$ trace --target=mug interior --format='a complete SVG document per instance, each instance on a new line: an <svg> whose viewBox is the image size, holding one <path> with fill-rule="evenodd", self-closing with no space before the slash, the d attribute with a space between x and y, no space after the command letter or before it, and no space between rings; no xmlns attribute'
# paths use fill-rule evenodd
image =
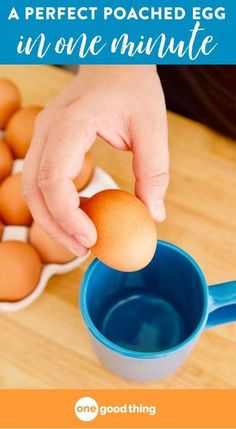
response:
<svg viewBox="0 0 236 429"><path fill-rule="evenodd" d="M150 354L173 350L191 339L200 329L206 319L207 313L207 291L205 278L195 261L181 249L167 242L158 241L157 249L154 257L150 264L142 270L131 273L126 273L117 271L96 260L92 263L85 276L81 289L81 311L87 325L92 333L102 342L110 347L119 351L128 351L134 354L137 353Z"/></svg>

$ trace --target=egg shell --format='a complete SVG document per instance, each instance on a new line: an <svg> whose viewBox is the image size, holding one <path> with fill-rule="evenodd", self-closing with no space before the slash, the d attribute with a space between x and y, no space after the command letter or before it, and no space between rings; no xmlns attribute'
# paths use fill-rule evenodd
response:
<svg viewBox="0 0 236 429"><path fill-rule="evenodd" d="M12 302L0 301L0 312L17 312L29 306L38 299L38 297L42 294L46 287L50 278L54 275L59 275L67 273L81 266L87 259L90 255L90 251L84 256L79 258L77 257L68 263L58 264L47 264L43 265L41 275L38 283L34 290L26 297L18 301ZM96 167L93 177L88 186L82 191L82 195L86 196L90 196L103 189L112 188L117 188L116 184L110 176L105 171L98 167ZM4 230L2 238L2 241L16 240L19 241L27 242L29 233L28 227L20 226L4 226ZM18 172L22 170L23 164L23 160L17 160L14 164L13 172Z"/></svg>
<svg viewBox="0 0 236 429"><path fill-rule="evenodd" d="M74 183L78 191L79 191L85 188L86 186L90 181L94 173L95 166L93 158L90 152L87 152L85 156L85 157L82 168L80 172L76 178L75 177Z"/></svg>
<svg viewBox="0 0 236 429"><path fill-rule="evenodd" d="M17 241L6 241L0 243L0 301L18 301L29 295L36 287L40 277L41 271L41 261L35 249L30 244Z"/></svg>
<svg viewBox="0 0 236 429"><path fill-rule="evenodd" d="M0 79L0 129L5 129L5 127L11 116L20 108L21 102L21 98L20 93L18 89L15 84L7 79Z"/></svg>
<svg viewBox="0 0 236 429"><path fill-rule="evenodd" d="M88 199L82 200L81 207L94 223L96 227L98 236L97 242L91 249L92 253L103 262L114 269L127 272L139 270L145 267L153 258L156 248L157 238L156 227L151 215L143 202L133 195L125 191L119 190L106 190L98 193Z"/></svg>
<svg viewBox="0 0 236 429"><path fill-rule="evenodd" d="M1 241L4 229L4 227L2 223L0 221L0 241Z"/></svg>
<svg viewBox="0 0 236 429"><path fill-rule="evenodd" d="M11 171L13 163L13 157L9 148L6 143L2 140L0 140L0 182L11 173Z"/></svg>
<svg viewBox="0 0 236 429"><path fill-rule="evenodd" d="M37 251L43 263L66 263L74 259L75 255L69 251L66 247L62 245L57 242L46 232L37 224L33 223L32 227L30 228L29 237L29 241L34 247Z"/></svg>
<svg viewBox="0 0 236 429"><path fill-rule="evenodd" d="M1 183L0 188L0 217L3 222L7 225L15 225L30 226L32 222L32 217L29 209L26 203L23 198L21 188L21 172L13 175L9 176Z"/></svg>
<svg viewBox="0 0 236 429"><path fill-rule="evenodd" d="M5 136L6 140L10 147L15 158L24 158L28 150L33 136L35 120L38 115L42 109L42 107L36 106L31 106L20 109L16 112L11 118L7 124Z"/></svg>

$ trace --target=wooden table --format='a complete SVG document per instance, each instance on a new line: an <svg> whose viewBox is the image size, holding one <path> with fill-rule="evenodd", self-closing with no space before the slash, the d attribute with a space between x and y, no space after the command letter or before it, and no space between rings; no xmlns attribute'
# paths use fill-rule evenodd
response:
<svg viewBox="0 0 236 429"><path fill-rule="evenodd" d="M236 324L225 325L208 331L203 334L191 357L179 372L163 381L144 385L126 382L107 372L101 365L93 353L78 310L77 299L78 291L82 276L88 264L66 275L55 277L51 279L45 292L30 308L15 314L0 314L0 388L174 388L236 388ZM225 138L196 123L173 114L169 114L171 169L171 181L167 196L167 220L157 228L159 237L178 244L191 253L203 269L210 284L236 278L236 143ZM34 104L46 105L71 79L71 75L61 70L45 66L0 66L0 75L14 80L20 87L25 105ZM130 154L115 151L103 142L97 142L93 150L96 162L110 173L122 189L133 190L133 179Z"/></svg>

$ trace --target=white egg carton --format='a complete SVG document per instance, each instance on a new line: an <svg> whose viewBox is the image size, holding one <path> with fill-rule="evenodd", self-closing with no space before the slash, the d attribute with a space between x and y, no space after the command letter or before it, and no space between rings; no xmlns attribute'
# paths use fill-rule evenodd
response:
<svg viewBox="0 0 236 429"><path fill-rule="evenodd" d="M13 302L0 302L0 312L13 312L21 310L27 307L35 301L42 293L46 287L49 279L56 274L64 274L80 266L88 257L90 253L89 253L83 257L74 259L68 263L60 264L48 264L43 266L40 279L36 287L31 294L19 301ZM96 166L92 179L85 189L78 193L85 197L90 197L101 190L110 189L117 189L118 187L111 177L102 169ZM25 242L28 240L28 234L29 228L21 226L5 226L3 234L2 241L13 240L17 240ZM12 174L22 171L24 160L15 160L12 172Z"/></svg>

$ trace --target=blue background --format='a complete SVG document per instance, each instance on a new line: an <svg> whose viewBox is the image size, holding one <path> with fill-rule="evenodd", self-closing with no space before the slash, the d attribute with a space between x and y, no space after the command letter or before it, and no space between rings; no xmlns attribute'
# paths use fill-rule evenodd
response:
<svg viewBox="0 0 236 429"><path fill-rule="evenodd" d="M236 64L236 50L235 46L236 34L236 0L230 0L145 0L92 0L14 0L2 0L0 6L0 63L5 64L97 64L130 64L134 63L145 64L151 63L156 64ZM204 36L213 35L218 45L209 56L200 55L197 60L191 61L186 55L182 58L169 54L163 59L158 58L155 48L152 55L138 54L133 57L128 57L127 55L113 54L109 52L109 43L115 37L119 37L123 32L128 33L132 39L138 41L141 35L156 38L161 32L165 33L168 39L172 36L179 40L189 40L190 30L195 24L191 16L191 10L193 6L199 6L226 7L226 20L201 20L201 27L205 28ZM160 6L185 7L187 17L183 20L177 21L171 20L139 21L131 20L118 21L110 18L107 22L103 20L102 13L98 14L96 21L89 20L85 21L78 20L74 21L42 21L6 20L13 5L19 12L23 11L25 6L73 6L77 7L84 6L98 6L102 11L104 6L110 6L114 7L123 6L128 10L132 6L137 9L142 6L156 7ZM43 59L37 58L35 51L29 56L17 54L16 47L20 36L36 38L41 32L46 33L48 40L54 44L61 37L78 37L83 31L90 37L100 34L108 45L98 56L87 55L85 59L79 58L76 49L73 55L69 56L65 54L58 55L52 48Z"/></svg>

